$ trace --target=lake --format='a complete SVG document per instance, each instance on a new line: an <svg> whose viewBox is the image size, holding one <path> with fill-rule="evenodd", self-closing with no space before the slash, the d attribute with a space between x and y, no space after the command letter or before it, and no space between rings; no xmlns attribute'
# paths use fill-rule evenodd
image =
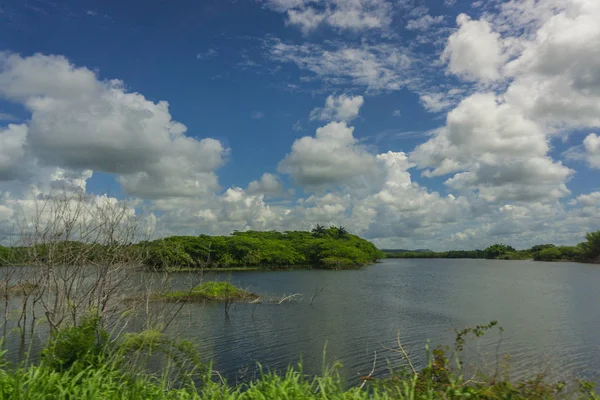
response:
<svg viewBox="0 0 600 400"><path fill-rule="evenodd" d="M390 259L362 269L335 271L322 270L256 271L205 274L204 279L230 280L236 285L262 295L277 296L300 293L304 300L275 304L235 304L226 318L223 303L185 304L170 328L172 334L190 340L198 347L204 360L213 360L215 369L233 381L247 379L256 373L256 362L269 369L281 369L302 359L305 371L312 374L321 372L325 348L327 364L339 360L343 365L343 372L350 384L358 382L358 376L368 374L373 367L373 356L377 353L376 375L384 375L388 369L387 359L394 367L401 362L400 356L384 347L396 347L396 337L399 331L404 346L417 366L425 365L425 343L452 345L455 335L453 330L497 320L505 332L487 335L480 343L474 341L468 352L470 361L493 371L506 354L510 355L511 376L515 378L530 377L543 371L551 378L581 378L600 382L600 266L574 263L547 263L530 261ZM185 287L189 284L190 274L180 273L173 276L173 287ZM310 306L310 296L322 289ZM150 274L141 274L138 278L146 281Z"/></svg>
<svg viewBox="0 0 600 400"><path fill-rule="evenodd" d="M277 305L264 304L258 305L238 304L231 309L229 318L225 317L223 304L187 305L178 318L176 331L198 345L203 357L213 359L215 368L228 377L243 378L254 371L256 361L269 368L281 368L302 358L306 372L317 373L321 370L324 348L329 362L341 361L349 382L372 370L374 352L378 353L377 371L384 374L387 369L386 358L397 364L400 358L383 347L394 347L398 330L404 346L418 365L425 364L424 347L427 339L433 344L452 344L455 336L453 330L497 320L504 329L502 336L491 334L481 345L479 358L493 364L505 354L510 354L511 376L518 378L544 372L551 377L579 377L600 382L600 266L574 263L548 263L528 261L390 259L364 269L339 271L309 270L210 274L210 279L231 279L232 283L263 295L302 294L305 300ZM322 288L321 292L309 306L310 296ZM183 274L179 281L187 280Z"/></svg>

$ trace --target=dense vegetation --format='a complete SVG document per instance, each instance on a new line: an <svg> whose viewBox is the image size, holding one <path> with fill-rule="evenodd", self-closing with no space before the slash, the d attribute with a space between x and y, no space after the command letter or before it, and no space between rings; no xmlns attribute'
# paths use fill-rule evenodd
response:
<svg viewBox="0 0 600 400"><path fill-rule="evenodd" d="M261 232L257 231L235 232L230 236L175 236L140 244L148 248L147 264L158 269L170 267L211 267L215 268L234 267L284 267L305 266L335 269L360 266L372 263L385 256L373 244L355 235L350 234L343 228L317 226L312 232L298 231L279 232L275 231Z"/></svg>
<svg viewBox="0 0 600 400"><path fill-rule="evenodd" d="M426 347L428 362L424 368L416 369L399 342L397 352L404 355L405 365L392 370L386 378L374 378L372 373L345 383L340 374L339 363L331 367L324 366L320 376L309 376L303 373L302 366L288 368L282 373L261 371L259 375L246 382L230 384L203 362L189 341L171 340L156 330L128 333L116 338L110 338L108 332L101 328L96 317L88 317L78 325L58 330L46 346L38 363L11 366L4 362L0 351L0 399L209 399L233 400L328 399L382 400L387 399L563 399L571 398L599 400L592 383L580 382L570 387L564 382L548 383L540 375L532 379L515 382L508 379L508 371L465 376L461 356L466 337L477 338L496 326L496 322L457 331L454 348L438 347L431 351ZM167 361L164 369L156 375L148 373L146 367L151 354L161 354Z"/></svg>
<svg viewBox="0 0 600 400"><path fill-rule="evenodd" d="M13 257L13 253L12 249L5 247L4 247L0 245L0 266L6 265L7 264L11 261Z"/></svg>
<svg viewBox="0 0 600 400"><path fill-rule="evenodd" d="M586 241L578 244L577 246L556 246L552 244L546 244L536 245L529 249L517 250L510 246L503 244L495 244L483 250L457 250L440 252L426 251L421 250L417 251L395 251L397 252L386 251L386 257L391 258L461 258L484 259L519 260L527 260L532 259L538 261L561 261L596 262L600 261L600 231L586 234Z"/></svg>
<svg viewBox="0 0 600 400"><path fill-rule="evenodd" d="M200 284L189 290L175 291L162 294L157 294L156 298L160 300L175 301L194 301L198 300L221 301L251 301L259 298L256 294L246 291L235 286L229 282L223 281L208 281Z"/></svg>
<svg viewBox="0 0 600 400"><path fill-rule="evenodd" d="M120 256L142 261L146 265L156 269L174 268L241 268L258 267L262 268L311 267L336 269L363 266L385 257L372 243L348 232L342 227L332 227L328 228L318 225L312 232L300 231L288 231L284 232L270 231L263 232L259 231L235 232L229 236L175 236L116 247L94 243L82 243L73 241L57 242L29 247L12 248L0 247L0 265L11 263L22 264L43 264L48 262L50 258L64 264L93 262L110 257L111 252L118 251Z"/></svg>

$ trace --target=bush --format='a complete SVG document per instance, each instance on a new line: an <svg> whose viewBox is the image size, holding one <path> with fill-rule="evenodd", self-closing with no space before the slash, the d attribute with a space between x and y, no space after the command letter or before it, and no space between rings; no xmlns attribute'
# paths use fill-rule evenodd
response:
<svg viewBox="0 0 600 400"><path fill-rule="evenodd" d="M534 254L534 260L539 261L551 261L558 260L562 258L562 254L559 248L553 247L549 247L551 248L546 248L537 253Z"/></svg>
<svg viewBox="0 0 600 400"><path fill-rule="evenodd" d="M55 332L50 340L48 345L42 352L42 359L44 364L58 371L62 371L72 368L77 361L81 366L92 365L96 365L100 357L106 348L109 336L107 331L101 328L98 316L86 316L82 321L80 325L61 329Z"/></svg>

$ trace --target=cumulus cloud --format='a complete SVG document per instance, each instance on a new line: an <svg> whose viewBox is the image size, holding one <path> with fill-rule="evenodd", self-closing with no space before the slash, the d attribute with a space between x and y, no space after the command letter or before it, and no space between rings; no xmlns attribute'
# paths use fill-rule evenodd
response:
<svg viewBox="0 0 600 400"><path fill-rule="evenodd" d="M259 180L257 180L250 182L246 191L248 193L252 195L256 194L273 195L280 195L283 191L283 185L276 175L269 173L264 173Z"/></svg>
<svg viewBox="0 0 600 400"><path fill-rule="evenodd" d="M591 133L584 139L583 144L583 148L581 151L577 148L571 153L571 157L577 159L584 159L588 163L590 167L600 169L600 136L594 133Z"/></svg>
<svg viewBox="0 0 600 400"><path fill-rule="evenodd" d="M521 114L520 110L508 104L499 102L493 93L472 95L464 100L448 114L446 123L433 138L418 146L411 154L411 158L424 172L424 176L441 176L456 173L445 182L449 187L459 190L478 190L480 197L490 202L518 200L528 201L543 199L550 200L562 197L569 193L565 183L573 172L559 162L555 162L546 155L549 149L546 137L541 127Z"/></svg>
<svg viewBox="0 0 600 400"><path fill-rule="evenodd" d="M488 82L499 80L502 76L500 70L506 59L499 33L493 32L491 26L486 20L473 20L465 14L460 14L457 18L458 30L449 37L445 48L441 56L442 60L448 63L448 71L468 80Z"/></svg>
<svg viewBox="0 0 600 400"><path fill-rule="evenodd" d="M198 139L185 135L187 128L182 124L172 120L167 102L150 102L141 94L127 92L123 83L117 80L105 81L99 80L95 73L84 67L77 67L61 56L36 55L24 58L16 54L1 53L0 58L0 96L24 105L31 114L27 135L27 148L44 164L76 169L89 169L117 174L127 193L144 197L191 195L203 194L218 188L216 176L213 171L223 164L227 150L215 139Z"/></svg>
<svg viewBox="0 0 600 400"><path fill-rule="evenodd" d="M23 175L25 167L24 163L26 155L25 145L27 137L27 126L24 124L16 125L10 123L6 129L0 128L0 181L5 181L17 179Z"/></svg>
<svg viewBox="0 0 600 400"><path fill-rule="evenodd" d="M316 108L311 111L310 116L310 120L341 121L349 121L357 117L360 109L364 102L363 96L348 96L344 94L338 96L331 95L327 97L324 108Z"/></svg>
<svg viewBox="0 0 600 400"><path fill-rule="evenodd" d="M515 80L506 93L507 100L522 107L528 113L552 127L564 128L566 126L575 128L600 126L600 56L596 50L600 44L600 28L597 22L600 17L600 6L595 0L573 0L565 2L567 9L547 19L534 34L532 39L522 42L523 50L518 57L506 65L506 73Z"/></svg>
<svg viewBox="0 0 600 400"><path fill-rule="evenodd" d="M361 177L371 172L375 165L375 159L353 136L354 127L349 127L345 122L331 122L325 126L317 129L315 137L309 136L302 137L293 143L291 152L279 163L278 170L293 177L297 184L309 186L322 186L343 184Z"/></svg>

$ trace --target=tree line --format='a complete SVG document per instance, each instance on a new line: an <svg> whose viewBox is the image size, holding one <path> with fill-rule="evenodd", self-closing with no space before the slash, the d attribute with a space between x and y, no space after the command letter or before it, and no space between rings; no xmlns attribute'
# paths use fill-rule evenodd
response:
<svg viewBox="0 0 600 400"><path fill-rule="evenodd" d="M136 259L142 259L144 264L153 269L163 269L172 267L203 268L290 267L300 266L336 269L367 265L385 257L384 253L379 250L370 242L350 233L343 227L326 227L318 225L311 231L264 231L237 231L228 236L212 236L208 235L190 236L173 236L150 241L145 241L128 245L132 255L135 254ZM0 263L26 264L33 253L37 260L43 260L50 256L54 257L64 249L68 249L69 254L85 254L89 261L106 256L107 246L94 243L81 243L70 241L69 242L38 245L33 248L16 247L10 248L0 246ZM120 252L124 250L121 245Z"/></svg>
<svg viewBox="0 0 600 400"><path fill-rule="evenodd" d="M532 259L538 261L555 261L600 262L600 231L586 233L586 241L582 242L575 246L557 246L553 244L542 244L533 246L529 249L517 250L511 246L502 243L492 245L483 250L456 250L439 252L429 251L416 251L386 252L386 258L460 258L483 259L520 260L525 260Z"/></svg>
<svg viewBox="0 0 600 400"><path fill-rule="evenodd" d="M318 224L311 232L303 231L255 231L235 232L228 236L174 236L141 244L149 248L148 265L159 269L171 266L220 268L227 267L283 267L306 266L335 269L362 266L386 257L372 243L348 232L342 227L334 227L326 228Z"/></svg>

